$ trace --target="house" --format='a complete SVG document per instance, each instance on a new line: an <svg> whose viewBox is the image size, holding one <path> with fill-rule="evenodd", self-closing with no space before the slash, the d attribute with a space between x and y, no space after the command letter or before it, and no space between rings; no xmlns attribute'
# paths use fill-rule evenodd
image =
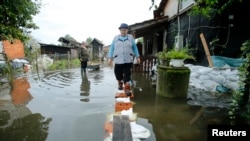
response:
<svg viewBox="0 0 250 141"><path fill-rule="evenodd" d="M91 48L91 59L94 60L99 60L103 55L103 48L104 44L99 40L95 38L94 38L90 44Z"/></svg>
<svg viewBox="0 0 250 141"><path fill-rule="evenodd" d="M65 46L61 46L50 44L38 43L40 44L41 54L41 55L45 54L48 55L53 58L57 56L57 57L62 58L67 58L69 54L71 58L75 58L78 57L78 52L79 48L73 48Z"/></svg>
<svg viewBox="0 0 250 141"><path fill-rule="evenodd" d="M131 34L136 38L138 38L143 37L143 41L144 41L143 45L144 45L140 55L145 56L154 55L155 53L163 50L164 43L163 39L166 23L167 25L168 17L166 16L162 16L164 17L155 18L150 20L144 21L140 23L136 23L132 25L129 25L129 33Z"/></svg>
<svg viewBox="0 0 250 141"><path fill-rule="evenodd" d="M81 47L82 44L76 41L67 39L68 38L61 37L57 40L60 42L61 42L62 46L65 46L71 48L77 48Z"/></svg>
<svg viewBox="0 0 250 141"><path fill-rule="evenodd" d="M228 57L235 58L239 57L240 53L240 48L243 42L250 38L250 34L249 30L250 21L245 18L249 16L247 12L250 2L246 0L242 1L242 3L238 2L238 1L233 4L229 10L225 11L220 15L215 15L212 19L199 15L190 15L189 13L192 7L196 2L193 0L162 0L157 8L154 12L154 17L153 19L129 25L129 33L133 35L136 39L137 38L143 37L144 42L143 44L142 55L145 56L155 55L156 52L162 51L164 47L169 49L174 48L180 48L185 46L189 46L191 47L196 58L195 64L199 65L208 66L208 62L203 45L201 41L200 34L203 33L209 48L211 55L216 55Z"/></svg>
<svg viewBox="0 0 250 141"><path fill-rule="evenodd" d="M62 43L60 44L62 45L58 45L48 44L40 43L41 54L46 54L52 56L50 57L55 57L57 54L59 57L60 58L67 58L69 54L71 58L75 58L78 57L79 47L80 49L82 45L83 44L76 41L70 40L63 37L61 37L57 40Z"/></svg>

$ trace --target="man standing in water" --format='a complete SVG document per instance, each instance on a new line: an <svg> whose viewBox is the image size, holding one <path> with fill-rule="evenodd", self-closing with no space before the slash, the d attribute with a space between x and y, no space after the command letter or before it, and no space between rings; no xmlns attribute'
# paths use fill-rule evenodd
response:
<svg viewBox="0 0 250 141"><path fill-rule="evenodd" d="M114 38L111 44L108 55L109 61L108 59L108 64L111 65L113 60L114 60L114 65L115 63L114 70L115 76L118 82L118 90L122 90L124 84L124 90L126 95L130 96L131 94L130 90L131 72L134 56L137 60L137 64L140 64L140 57L137 46L136 47L135 40L132 35L128 34L128 26L126 23L122 23L119 28L120 34L114 37Z"/></svg>
<svg viewBox="0 0 250 141"><path fill-rule="evenodd" d="M81 63L81 74L85 73L84 74L86 73L87 65L89 59L89 55L86 47L82 45L82 47L79 54L79 59Z"/></svg>

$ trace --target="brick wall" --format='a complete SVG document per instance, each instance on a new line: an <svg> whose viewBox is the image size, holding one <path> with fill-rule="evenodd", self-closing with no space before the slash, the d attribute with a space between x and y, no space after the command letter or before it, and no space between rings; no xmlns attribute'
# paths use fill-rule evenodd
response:
<svg viewBox="0 0 250 141"><path fill-rule="evenodd" d="M24 52L24 48L23 43L19 40L15 40L12 44L8 41L3 41L3 45L4 53L6 53L8 58L10 59L8 60L12 60L16 58L24 58L25 56Z"/></svg>

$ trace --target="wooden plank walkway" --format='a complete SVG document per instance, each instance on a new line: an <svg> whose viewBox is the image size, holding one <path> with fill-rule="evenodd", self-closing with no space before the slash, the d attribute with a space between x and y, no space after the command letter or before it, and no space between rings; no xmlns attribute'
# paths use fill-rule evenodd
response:
<svg viewBox="0 0 250 141"><path fill-rule="evenodd" d="M113 133L112 140L115 141L133 141L131 130L130 122L129 120L129 116L125 115L116 115L114 116L113 117Z"/></svg>
<svg viewBox="0 0 250 141"><path fill-rule="evenodd" d="M114 121L110 122L109 121L105 123L104 129L108 134L112 133L112 141L133 141L133 140L130 123L130 118L128 115L114 114L113 115L111 114L113 118L113 120ZM133 108L133 104L130 100L130 102L120 102L116 101L115 106L115 113L118 113L124 110L128 110L131 108ZM134 97L132 90L131 91L131 96L127 96L124 92L125 91L120 91L115 94L115 98L128 98L130 99Z"/></svg>
<svg viewBox="0 0 250 141"><path fill-rule="evenodd" d="M136 122L137 120L137 113L133 113L133 108L134 104L135 103L130 100L134 98L134 94L131 87L131 91L132 95L128 96L124 93L124 89L123 91L118 91L115 95L116 100L115 105L115 109L114 113L111 113L107 115L107 120L104 125L105 136L105 141L133 141L133 135L136 134L132 132L136 123L131 124L131 122ZM140 138L146 141L155 141L155 139L153 139L154 136L149 135L152 134L152 125L150 126L151 130L151 131L149 130L143 133L145 136L145 138ZM149 125L148 120L145 124ZM121 113L124 112L123 114Z"/></svg>

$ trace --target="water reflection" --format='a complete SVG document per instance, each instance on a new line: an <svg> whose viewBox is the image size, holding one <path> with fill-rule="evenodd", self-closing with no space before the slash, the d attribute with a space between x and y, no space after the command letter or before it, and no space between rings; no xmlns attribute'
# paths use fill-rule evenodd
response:
<svg viewBox="0 0 250 141"><path fill-rule="evenodd" d="M88 74L87 73L83 73L82 76L82 82L80 88L81 92L80 90L80 96L84 96L84 98L81 98L80 101L87 102L89 102L90 86L90 81L88 79Z"/></svg>
<svg viewBox="0 0 250 141"><path fill-rule="evenodd" d="M52 86L52 88L56 87L60 88L64 88L65 87L70 86L71 83L70 82L72 79L74 73L70 71L53 71L55 72L51 71L53 72L49 72L41 74L40 75L39 77L43 79L41 81L45 84L49 86Z"/></svg>
<svg viewBox="0 0 250 141"><path fill-rule="evenodd" d="M13 82L13 84L11 92L11 95L13 104L18 105L24 104L31 100L32 98L32 97L28 90L30 88L30 84L29 83L25 77L21 77L23 78L14 79Z"/></svg>
<svg viewBox="0 0 250 141"><path fill-rule="evenodd" d="M14 79L13 82L12 86L9 90L11 91L7 92L6 90L4 91L0 91L2 92L0 96L0 138L1 140L10 141L16 141L21 140L32 141L36 140L37 141L43 141L47 138L48 132L49 124L52 119L50 118L46 119L42 115L38 113L32 114L32 113L29 108L25 107L32 98L33 98L31 94L29 92L30 85L26 77L22 77L20 78Z"/></svg>
<svg viewBox="0 0 250 141"><path fill-rule="evenodd" d="M149 119L149 123L153 124L153 129L156 136L157 141L202 141L206 140L207 132L207 124L216 124L221 123L225 120L224 116L228 117L227 114L220 115L216 112L209 115L205 115L209 109L207 108L201 112L201 106L193 106L187 104L187 99L183 98L184 99L174 99L156 95L156 91L155 87L150 82L150 78L145 74L133 73L133 82L136 82L136 87L134 90L135 96L134 101L136 104L134 107L134 112L138 113L139 116L143 118ZM141 92L139 88L143 88Z"/></svg>
<svg viewBox="0 0 250 141"><path fill-rule="evenodd" d="M171 140L175 141L180 140L184 141L185 140L201 140L199 141L206 139L206 133L205 128L199 128L200 124L195 124L191 125L190 122L195 116L196 112L196 109L198 112L198 107L193 107L186 104L186 99L171 99L160 96L156 96L155 99L154 111L155 111L153 122L154 122L154 130L158 136L157 135L158 140Z"/></svg>
<svg viewBox="0 0 250 141"><path fill-rule="evenodd" d="M3 141L45 141L47 137L48 133L49 123L50 123L52 119L51 118L45 119L41 114L35 113L37 114L32 114L25 116L21 118L14 119L11 125L6 128L0 128L0 139ZM8 116L8 113L2 111L1 113L0 111L0 116ZM5 118L5 120L10 120L12 119ZM7 121L3 121L1 123L5 122Z"/></svg>
<svg viewBox="0 0 250 141"><path fill-rule="evenodd" d="M107 113L114 112L115 104L115 93L117 90L117 84L114 76L113 69L107 68L102 68L98 71L88 71L86 76L81 76L80 68L65 70L43 73L39 73L39 80L37 75L31 75L26 83L24 78L18 85L23 84L24 90L14 88L8 91L1 91L0 98L0 140L8 140L12 139L21 140L30 140L34 141L38 140L55 141L77 141L81 140L86 141L99 141L104 139L104 124L107 119ZM190 140L197 140L201 141L206 139L206 127L207 123L222 122L218 118L205 116L209 111L204 111L202 115L194 121L195 116L200 110L200 106L190 106L185 99L179 100L165 98L156 95L155 87L151 85L149 75L142 73L133 73L132 78L134 85L133 91L135 96L132 100L135 104L133 107L133 111L138 114L138 121L145 120L141 125L150 125L154 133L147 141L156 141L175 140L179 140L183 141ZM36 131L31 130L33 127ZM18 96L11 97L16 94ZM16 99L20 96L19 100Z"/></svg>

